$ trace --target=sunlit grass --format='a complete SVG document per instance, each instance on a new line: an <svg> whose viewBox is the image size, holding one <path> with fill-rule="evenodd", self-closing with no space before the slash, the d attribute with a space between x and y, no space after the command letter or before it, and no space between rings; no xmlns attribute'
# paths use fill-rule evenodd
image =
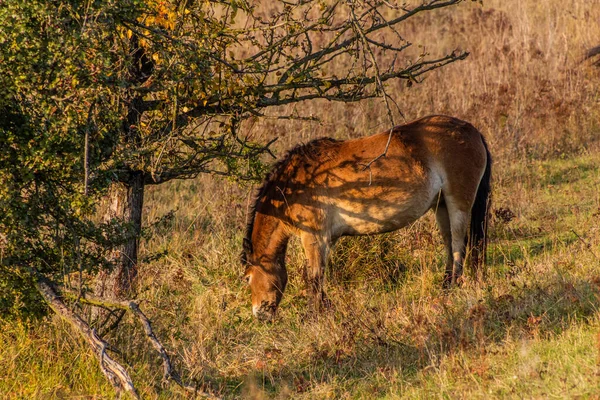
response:
<svg viewBox="0 0 600 400"><path fill-rule="evenodd" d="M58 320L53 320L43 327L30 327L20 323L0 322L0 368L2 372L0 379L0 393L2 398L40 398L63 398L74 394L92 397L110 397L114 391L102 374L95 359L86 346L70 329Z"/></svg>
<svg viewBox="0 0 600 400"><path fill-rule="evenodd" d="M320 316L309 315L301 272L303 261L298 241L293 242L288 259L290 283L275 324L262 324L251 317L248 291L239 279L238 253L242 232L226 228L231 224L243 225L243 214L213 212L214 225L200 225L190 234L188 228L198 216L196 208L185 208L171 202L150 204L149 219L175 206L180 207L168 227L156 227L145 252L168 250L166 255L146 265L141 274L141 293L147 313L186 377L227 397L275 398L324 398L531 397L535 398L589 396L597 391L600 272L600 245L598 188L600 165L593 165L594 153L554 160L524 162L498 173L494 209L510 208L515 217L508 222L495 215L489 252L488 279L479 284L468 277L463 287L442 291L443 247L431 216L407 229L392 234L367 238L347 238L334 251L326 287L335 307ZM112 393L88 349L70 328L55 319L42 326L28 328L22 324L3 324L1 365L10 378L0 383L0 392L15 398L59 398L77 395L106 398ZM124 322L120 331L107 338L118 346L145 398L185 397L175 386L160 389L160 364L131 320ZM521 205L511 195L519 186L535 201ZM214 198L204 206L216 211L227 200ZM530 176L542 167L545 172L539 176L554 176L551 183ZM171 192L167 188L149 196L152 202ZM571 167L587 166L580 171L567 174ZM205 180L204 187L223 183ZM178 191L194 190L178 183Z"/></svg>

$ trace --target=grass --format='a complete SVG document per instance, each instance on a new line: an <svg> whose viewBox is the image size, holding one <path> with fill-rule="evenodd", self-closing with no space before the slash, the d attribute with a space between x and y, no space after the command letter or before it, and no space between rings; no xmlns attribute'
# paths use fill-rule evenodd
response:
<svg viewBox="0 0 600 400"><path fill-rule="evenodd" d="M108 398L113 394L113 390L96 365L95 359L75 333L58 320L52 320L48 327L37 329L21 324L2 324L2 331L0 335L0 365L3 371L0 380L0 392L3 398L63 398L76 393L81 396Z"/></svg>
<svg viewBox="0 0 600 400"><path fill-rule="evenodd" d="M205 176L192 181L172 182L147 191L144 222L151 234L142 244L139 290L142 306L185 377L209 387L224 398L592 398L599 393L600 269L600 73L580 60L584 50L598 44L600 9L583 2L566 7L560 2L521 1L517 5L491 0L484 7L470 2L407 24L404 32L409 40L438 37L427 51L442 52L459 46L472 52L467 60L430 75L422 84L407 88L399 84L390 87L408 120L431 113L447 113L470 121L485 133L494 156L494 204L487 280L479 284L468 277L463 287L442 291L443 246L431 214L399 232L364 238L343 238L332 255L326 286L335 308L317 317L308 315L306 293L301 277L303 260L298 241L293 241L287 259L291 279L276 323L266 326L251 317L249 292L239 278L242 272L238 261L248 202L252 197L252 188ZM110 398L114 395L85 344L63 322L50 317L43 325L1 321L0 331L0 398ZM339 105L321 102L303 104L302 113L321 117L322 123L261 121L254 125L257 137L281 136L278 151L318 136L353 137L382 129L386 116L377 100L354 105ZM122 351L118 358L126 363L143 398L169 399L187 397L174 386L160 387L160 364L133 321L126 319L107 339Z"/></svg>
<svg viewBox="0 0 600 400"><path fill-rule="evenodd" d="M515 217L508 222L494 216L488 278L482 285L468 279L462 287L446 292L442 291L443 245L430 215L406 230L368 238L346 238L336 249L328 276L328 291L335 309L317 317L309 316L300 271L303 263L298 242L293 243L288 261L291 278L276 324L266 325L252 319L249 308L249 293L239 280L237 256L242 230L229 228L233 224L242 227L244 212L218 212L228 201L212 189L225 184L205 178L203 182L175 182L151 193L148 207L155 210L154 203L180 209L164 226L156 226L145 252L169 250L167 255L146 265L142 272L144 307L187 377L197 379L227 398L486 398L525 397L538 398L592 396L598 391L600 276L599 192L600 166L592 164L600 154L585 154L547 160L525 160L497 173L494 209L511 209ZM111 397L111 390L84 343L62 322L52 319L42 327L5 323L0 333L0 366L9 379L0 380L0 394L9 398ZM110 340L119 345L144 398L185 397L174 387L160 389L159 363L143 340L143 333L129 320ZM194 197L203 199L188 208L183 207ZM245 197L244 191L237 189L233 196ZM149 219L160 213L149 211Z"/></svg>

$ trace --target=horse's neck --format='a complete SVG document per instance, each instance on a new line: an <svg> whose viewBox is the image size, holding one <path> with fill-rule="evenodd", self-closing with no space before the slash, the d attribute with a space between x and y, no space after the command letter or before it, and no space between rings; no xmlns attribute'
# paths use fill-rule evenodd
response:
<svg viewBox="0 0 600 400"><path fill-rule="evenodd" d="M281 220L275 217L266 215L261 213L257 213L255 219L252 235L252 239L253 253L262 259L270 262L283 261L290 236L289 231Z"/></svg>

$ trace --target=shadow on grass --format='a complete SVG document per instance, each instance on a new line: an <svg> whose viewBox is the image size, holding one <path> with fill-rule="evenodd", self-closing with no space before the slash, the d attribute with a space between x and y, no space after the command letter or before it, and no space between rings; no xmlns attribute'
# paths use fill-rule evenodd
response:
<svg viewBox="0 0 600 400"><path fill-rule="evenodd" d="M537 170L535 177L537 184L541 187L552 186L569 185L575 182L588 179L590 172L598 170L598 164L592 160L582 160L574 159L559 165L554 162L551 166L547 166L541 173Z"/></svg>

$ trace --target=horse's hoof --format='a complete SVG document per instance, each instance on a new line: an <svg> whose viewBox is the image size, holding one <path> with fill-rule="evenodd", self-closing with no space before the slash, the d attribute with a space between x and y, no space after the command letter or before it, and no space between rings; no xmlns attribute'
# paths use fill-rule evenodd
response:
<svg viewBox="0 0 600 400"><path fill-rule="evenodd" d="M323 310L328 310L326 311L332 310L334 309L334 305L330 299L326 297L324 297L321 302L321 307L322 305Z"/></svg>
<svg viewBox="0 0 600 400"><path fill-rule="evenodd" d="M442 288L447 290L451 288L452 286L452 277L450 276L446 276L443 281L442 284Z"/></svg>

